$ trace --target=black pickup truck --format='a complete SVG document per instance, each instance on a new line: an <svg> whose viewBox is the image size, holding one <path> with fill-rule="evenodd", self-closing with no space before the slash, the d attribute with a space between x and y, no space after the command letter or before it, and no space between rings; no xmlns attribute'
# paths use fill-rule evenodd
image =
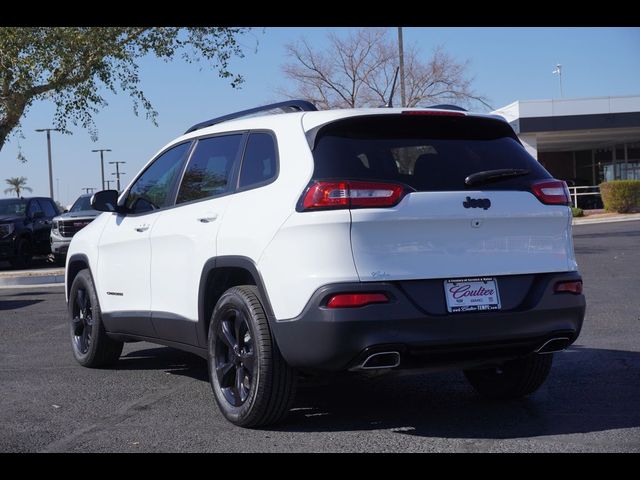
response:
<svg viewBox="0 0 640 480"><path fill-rule="evenodd" d="M45 255L50 253L50 235L52 220L55 216L59 215L59 211L52 199L44 197L34 197L30 198L14 198L0 199L0 261L9 261L14 268L24 268L29 266L33 255Z"/></svg>

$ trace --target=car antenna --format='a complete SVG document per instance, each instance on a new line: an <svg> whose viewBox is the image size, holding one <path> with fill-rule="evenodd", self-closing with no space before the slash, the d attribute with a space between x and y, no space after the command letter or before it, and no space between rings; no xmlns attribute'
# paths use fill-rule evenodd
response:
<svg viewBox="0 0 640 480"><path fill-rule="evenodd" d="M386 108L393 108L393 98L395 90L396 83L399 71L399 67L397 67L395 73L393 82L390 94L389 99L385 105Z"/></svg>

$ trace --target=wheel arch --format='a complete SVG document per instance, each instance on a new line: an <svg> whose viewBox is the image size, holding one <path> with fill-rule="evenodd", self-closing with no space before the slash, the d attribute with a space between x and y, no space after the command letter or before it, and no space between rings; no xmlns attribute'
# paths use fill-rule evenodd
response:
<svg viewBox="0 0 640 480"><path fill-rule="evenodd" d="M209 259L203 267L201 275L198 296L198 317L197 334L198 342L201 347L206 347L208 331L211 315L218 300L227 289L240 285L256 285L270 326L275 318L262 278L254 262L250 258L242 256L221 256Z"/></svg>
<svg viewBox="0 0 640 480"><path fill-rule="evenodd" d="M70 290L72 285L75 278L82 269L88 269L93 281L93 276L91 271L90 266L89 260L87 256L83 254L75 254L70 257L68 261L68 265L65 274L65 293L67 301L68 301Z"/></svg>

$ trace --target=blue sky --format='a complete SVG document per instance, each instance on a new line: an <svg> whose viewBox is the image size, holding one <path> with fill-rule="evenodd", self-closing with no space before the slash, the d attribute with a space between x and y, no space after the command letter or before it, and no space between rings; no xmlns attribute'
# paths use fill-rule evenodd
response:
<svg viewBox="0 0 640 480"><path fill-rule="evenodd" d="M123 160L123 183L127 183L155 152L194 123L223 114L279 100L276 89L287 85L279 67L287 61L284 45L304 36L319 47L325 44L327 31L347 32L348 28L329 29L321 27L255 28L240 41L245 47L246 57L232 61L232 70L243 74L245 81L241 89L233 89L203 64L187 64L179 60L168 63L149 58L141 63L141 85L159 114L157 127L143 117L133 115L131 100L125 95L106 94L109 105L95 117L100 139L94 143L84 129L70 125L73 135L52 134L55 198L68 205L80 194L82 187L100 187L100 156L91 149L110 148L114 151L105 154L105 161ZM551 73L556 63L562 64L564 97L640 95L640 28L538 28L524 27L502 28L486 27L476 28L410 27L404 29L405 44L415 42L427 57L436 46L441 46L459 61L469 60L468 74L474 78L473 89L486 96L493 107L498 108L519 99L546 99L559 97L558 78ZM34 195L49 195L45 134L33 132L37 128L52 126L54 107L50 102L40 101L33 105L22 122L25 139L19 139L27 164L17 161L18 139L14 135L0 152L0 197L4 197L4 178L25 175ZM105 166L106 178L114 179L112 164ZM388 33L395 38L395 28Z"/></svg>

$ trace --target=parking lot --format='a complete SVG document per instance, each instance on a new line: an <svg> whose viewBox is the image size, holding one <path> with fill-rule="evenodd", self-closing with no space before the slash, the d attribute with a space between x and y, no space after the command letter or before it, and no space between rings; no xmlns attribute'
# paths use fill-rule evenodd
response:
<svg viewBox="0 0 640 480"><path fill-rule="evenodd" d="M36 287L0 291L0 451L144 452L155 451L263 452L613 452L640 451L640 236L640 221L574 226L575 249L585 284L587 315L581 336L568 351L556 355L554 367L544 387L524 401L490 402L477 397L459 371L370 378L341 377L329 382L302 383L293 411L285 424L263 430L245 430L228 424L217 410L208 382L205 361L193 355L146 343L127 344L116 368L99 370L84 369L74 362L69 345L63 287Z"/></svg>

